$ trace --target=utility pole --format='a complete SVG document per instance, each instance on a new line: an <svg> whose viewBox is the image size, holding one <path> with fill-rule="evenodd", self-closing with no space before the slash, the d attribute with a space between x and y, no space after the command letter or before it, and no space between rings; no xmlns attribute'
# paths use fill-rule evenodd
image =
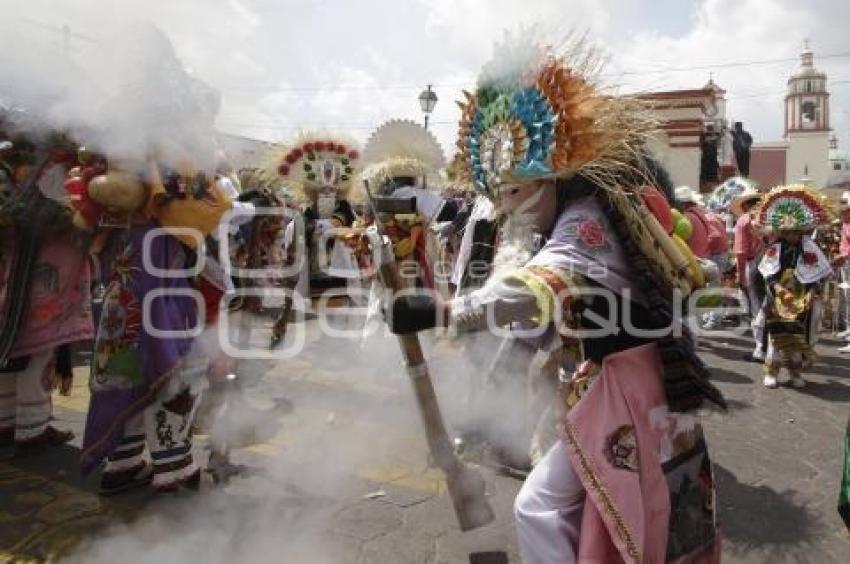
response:
<svg viewBox="0 0 850 564"><path fill-rule="evenodd" d="M60 26L52 25L28 18L22 18L23 22L32 26L40 28L54 33L59 34L61 43L60 48L63 55L68 59L72 54L73 50L73 46L72 42L78 40L92 44L99 42L95 38L72 31L71 26L67 24Z"/></svg>

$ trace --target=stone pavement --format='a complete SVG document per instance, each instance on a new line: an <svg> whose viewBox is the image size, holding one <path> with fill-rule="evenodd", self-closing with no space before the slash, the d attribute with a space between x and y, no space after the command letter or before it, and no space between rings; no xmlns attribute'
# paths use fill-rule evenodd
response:
<svg viewBox="0 0 850 564"><path fill-rule="evenodd" d="M79 438L68 448L26 459L12 458L10 452L0 452L0 560L19 561L57 559L79 562L137 562L436 563L494 564L519 561L510 508L520 482L485 469L489 497L498 517L493 524L468 534L458 530L440 473L430 468L416 410L399 364L395 341L379 339L363 349L356 342L328 341L311 326L307 330L305 352L292 360L251 365L250 401L271 411L261 427L260 443L235 452L234 460L248 469L224 487L205 483L203 492L151 500L143 491L104 500L96 495L97 476L81 479L75 467ZM835 507L841 459L841 441L850 406L850 359L831 354L829 343L822 345L823 361L813 370L809 386L800 392L787 387L769 391L760 386L761 367L741 361L748 348L745 340L720 336L703 341L702 353L732 405L727 413L710 413L704 418L717 472L720 517L725 530L725 562L844 562L850 543L843 535ZM448 422L462 420L465 389L448 354L432 358L433 369ZM84 370L78 372L71 398L56 397L57 417L81 436L87 402ZM196 447L202 459L202 439Z"/></svg>
<svg viewBox="0 0 850 564"><path fill-rule="evenodd" d="M850 544L837 513L837 496L842 468L844 430L850 415L850 356L842 356L834 351L840 343L824 338L818 346L820 360L807 375L808 384L802 391L787 387L768 389L760 385L763 374L761 366L739 361L751 348L746 339L717 337L703 342L702 357L713 367L716 381L730 402L730 409L726 414L712 413L704 419L715 468L719 499L719 512L726 540L724 561L746 563L832 563L847 562Z"/></svg>

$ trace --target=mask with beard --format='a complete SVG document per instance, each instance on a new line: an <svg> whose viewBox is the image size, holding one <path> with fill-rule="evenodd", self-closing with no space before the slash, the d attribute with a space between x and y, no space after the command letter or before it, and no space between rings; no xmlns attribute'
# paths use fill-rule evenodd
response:
<svg viewBox="0 0 850 564"><path fill-rule="evenodd" d="M542 186L536 183L519 186L507 186L499 190L498 218L501 224L500 241L494 260L494 274L506 272L522 266L539 251L545 238L543 234L550 230L555 218L556 209L555 186L548 184Z"/></svg>
<svg viewBox="0 0 850 564"><path fill-rule="evenodd" d="M494 276L505 274L526 264L538 250L538 246L541 236L540 231L529 217L521 214L510 214L501 217L500 238L496 253L493 262L493 272Z"/></svg>

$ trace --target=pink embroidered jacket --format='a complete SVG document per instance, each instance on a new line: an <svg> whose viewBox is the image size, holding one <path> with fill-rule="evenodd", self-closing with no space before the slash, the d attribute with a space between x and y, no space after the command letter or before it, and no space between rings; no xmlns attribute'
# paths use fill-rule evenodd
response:
<svg viewBox="0 0 850 564"><path fill-rule="evenodd" d="M91 308L89 263L86 254L73 243L72 237L48 241L42 246L35 265L29 290L29 302L11 354L13 358L48 350L60 345L94 338ZM6 294L12 254L15 250L13 241L5 241L0 256L0 304L7 298Z"/></svg>

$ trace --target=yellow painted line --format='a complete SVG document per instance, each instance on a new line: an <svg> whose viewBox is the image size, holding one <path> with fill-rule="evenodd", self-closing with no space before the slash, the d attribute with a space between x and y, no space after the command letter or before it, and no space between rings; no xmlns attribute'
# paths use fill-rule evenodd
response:
<svg viewBox="0 0 850 564"><path fill-rule="evenodd" d="M276 434L268 441L245 448L241 450L255 454L276 458L280 457L285 449L292 446L297 443L295 436L289 431L283 430Z"/></svg>
<svg viewBox="0 0 850 564"><path fill-rule="evenodd" d="M22 564L39 563L43 562L41 559L32 557L24 554L0 549L0 561L7 562L13 562L17 564Z"/></svg>
<svg viewBox="0 0 850 564"><path fill-rule="evenodd" d="M409 477L415 471L411 466L394 462L387 462L362 466L357 469L357 475L376 482L389 483Z"/></svg>
<svg viewBox="0 0 850 564"><path fill-rule="evenodd" d="M290 430L294 427L305 429L322 429L329 434L338 429L348 433L355 428L355 436L365 438L392 434L392 444L408 446L406 452L392 452L382 453L382 459L355 466L354 473L358 477L375 482L391 484L408 489L429 493L439 494L445 490L445 480L441 471L433 468L425 468L424 451L424 437L415 433L399 433L388 427L362 420L356 420L335 415L331 423L328 422L329 411L304 408L297 408L295 412L283 418L285 428L266 442L239 450L273 459L279 459L287 456L287 450L298 445L299 441L316 439L312 433L295 434ZM297 414L301 420L294 423L292 417ZM409 446L415 446L415 450L410 450Z"/></svg>
<svg viewBox="0 0 850 564"><path fill-rule="evenodd" d="M349 430L356 428L358 436L364 437L393 435L393 443L400 445L417 445L415 460L405 461L398 458L363 465L355 469L355 474L361 478L382 483L391 483L398 486L427 493L439 493L445 489L445 481L441 471L434 469L423 470L424 462L421 455L424 436L417 433L399 433L389 427L362 419L354 420L334 413L331 423L329 419L330 411L298 406L294 412L283 417L281 430L267 441L238 450L272 459L284 457L289 449L305 439L314 440L313 433L294 434L292 428L311 429L324 428L331 434L335 428ZM361 382L353 378L343 379L333 372L316 368L304 360L291 359L286 367L291 369L293 362L306 373L304 380L385 396L389 393L398 394L396 389ZM75 382L70 396L53 395L54 406L83 414L87 412L90 400L90 393L88 385L88 368L75 368Z"/></svg>
<svg viewBox="0 0 850 564"><path fill-rule="evenodd" d="M391 482L393 485L413 490L439 494L446 490L446 483L444 475L441 470L431 468L423 472L411 474Z"/></svg>

